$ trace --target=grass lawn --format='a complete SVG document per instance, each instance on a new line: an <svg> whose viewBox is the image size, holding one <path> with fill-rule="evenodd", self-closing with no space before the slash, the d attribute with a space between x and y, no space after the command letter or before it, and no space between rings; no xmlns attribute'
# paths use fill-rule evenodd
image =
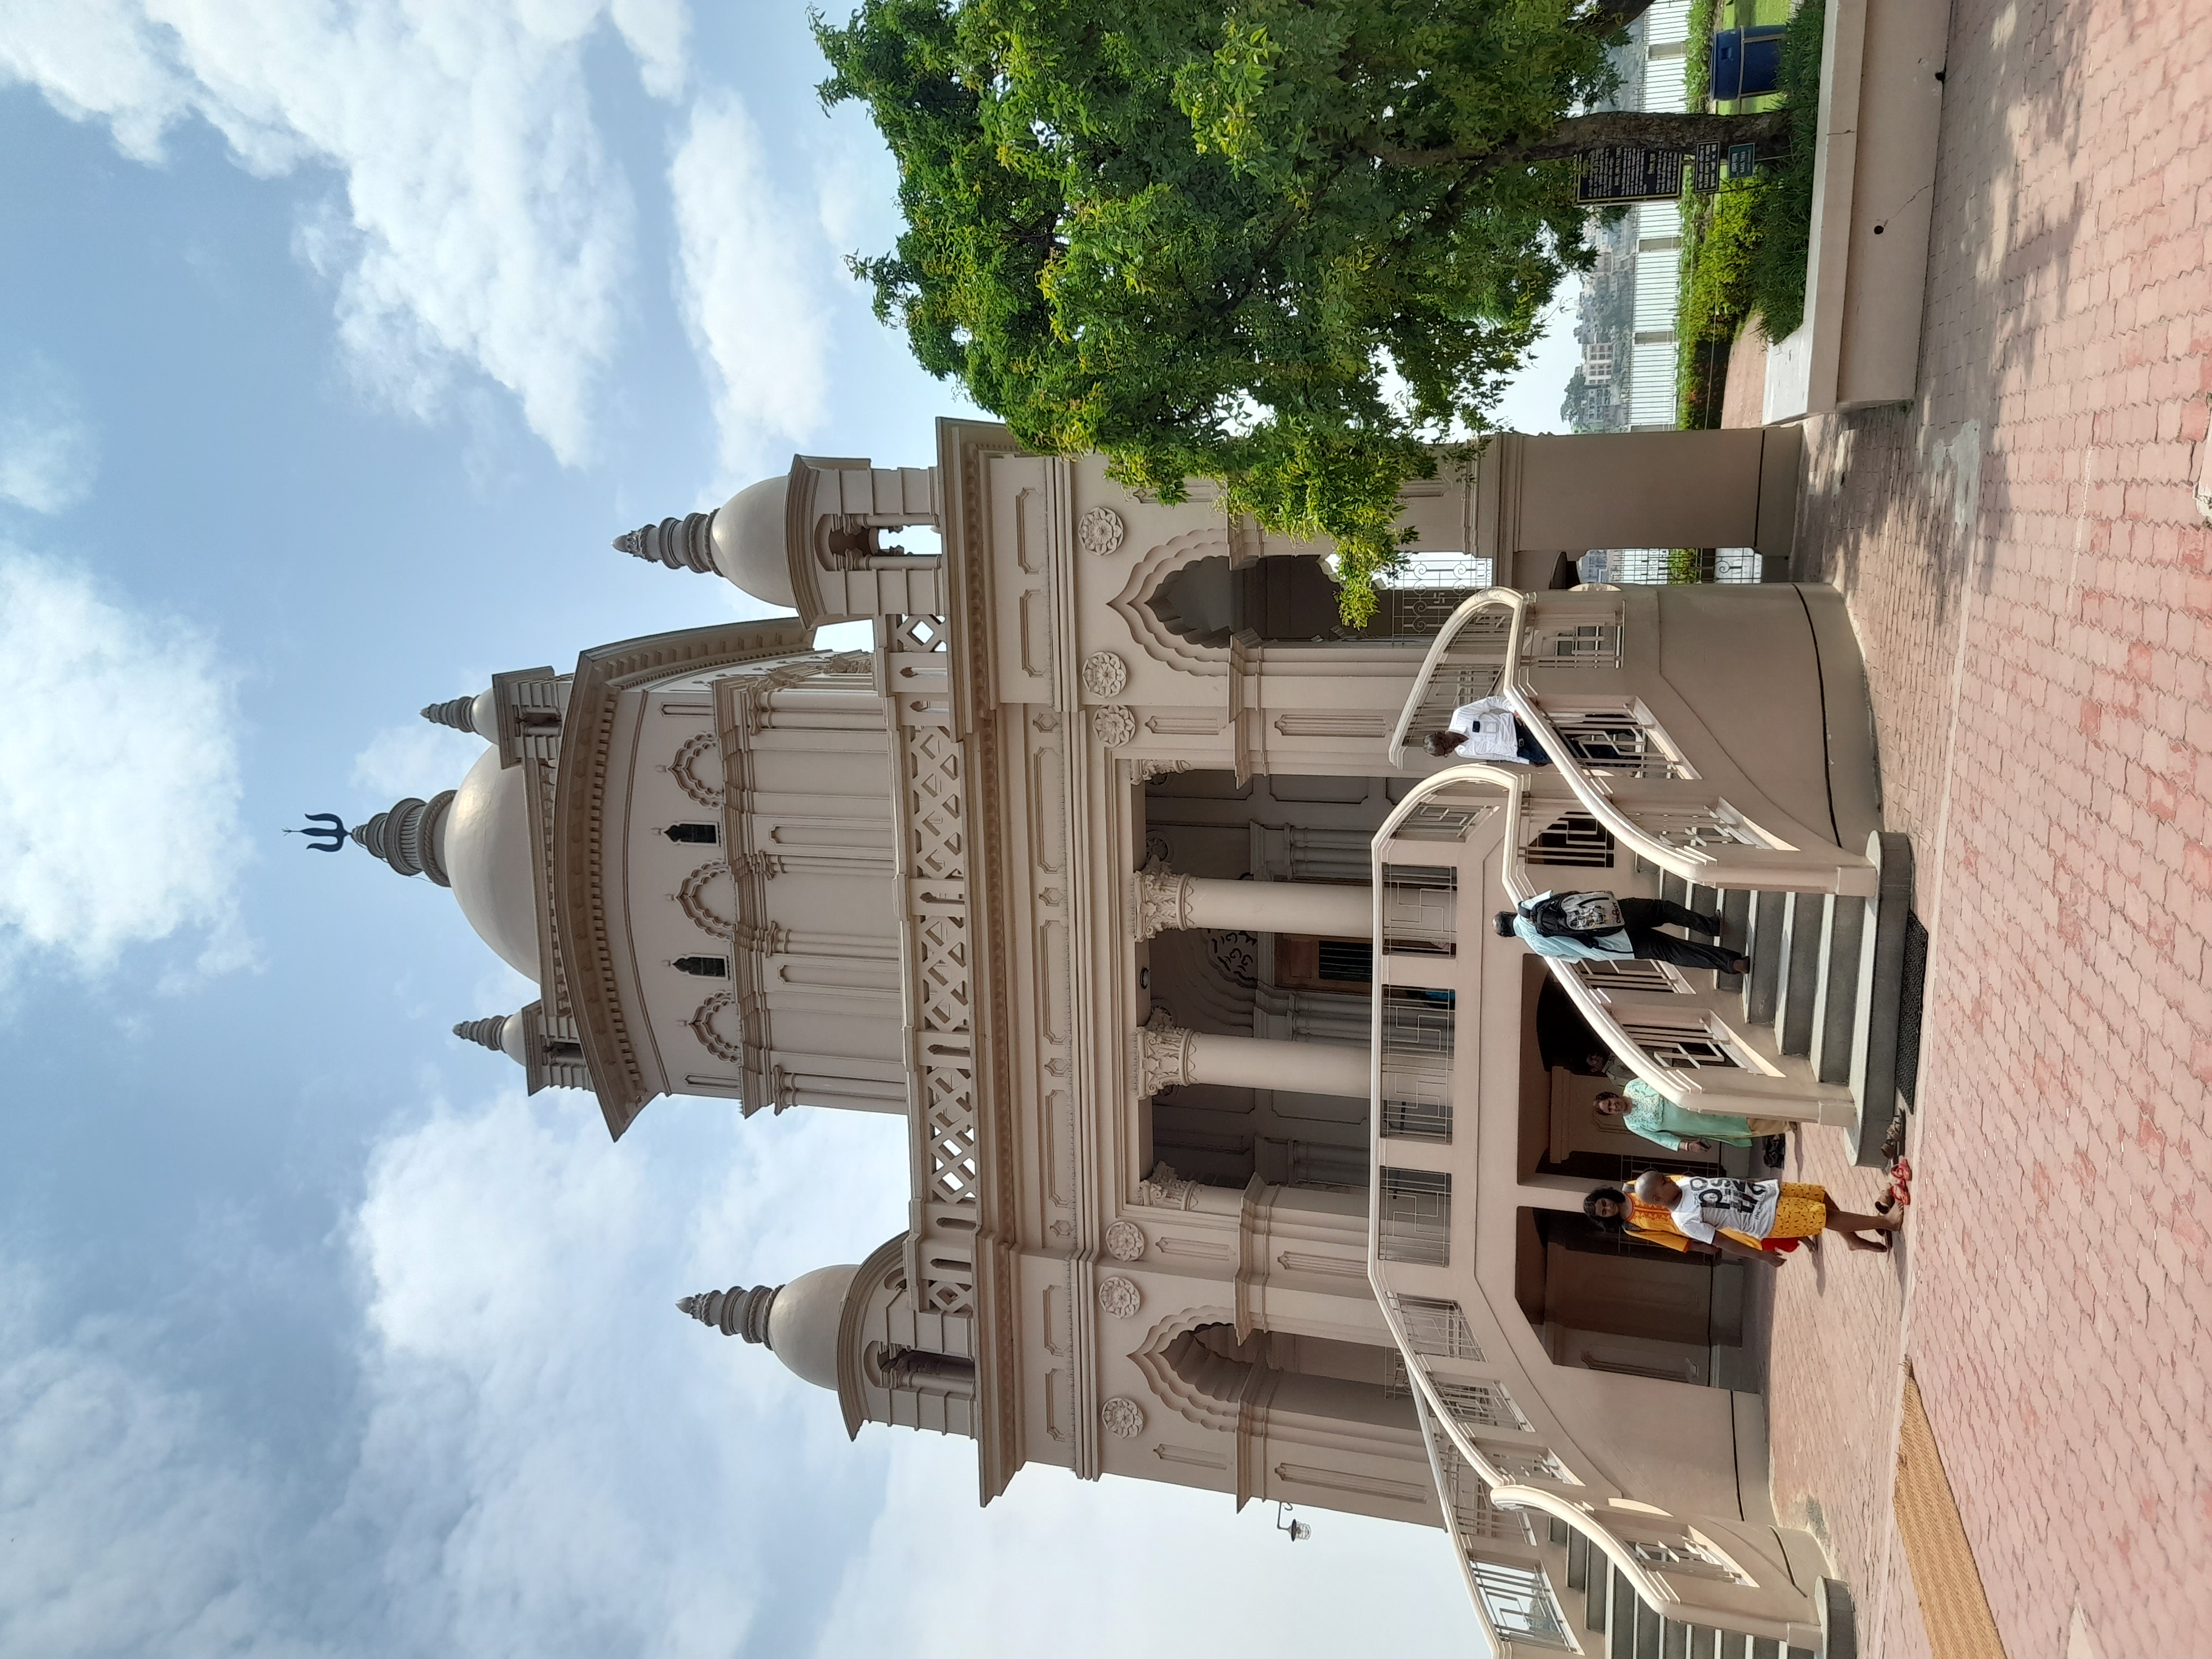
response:
<svg viewBox="0 0 2212 1659"><path fill-rule="evenodd" d="M1730 183L1710 198L1685 194L1676 336L1678 345L1678 423L1686 428L1718 424L1729 346L1747 319L1755 316L1768 339L1780 339L1796 329L1802 319L1810 224L1819 76L1825 9L1822 0L1807 0L1792 12L1788 0L1697 0L1692 8L1688 76L1692 106L1723 112L1777 106L1801 112L1793 122L1787 155L1765 163L1757 179ZM1707 98L1711 30L1748 23L1786 21L1790 26L1784 49L1779 94L1715 103Z"/></svg>

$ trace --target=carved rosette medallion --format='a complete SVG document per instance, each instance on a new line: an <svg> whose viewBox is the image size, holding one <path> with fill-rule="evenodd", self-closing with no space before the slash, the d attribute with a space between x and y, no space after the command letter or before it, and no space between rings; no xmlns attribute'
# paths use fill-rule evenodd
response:
<svg viewBox="0 0 2212 1659"><path fill-rule="evenodd" d="M1134 1223L1118 1219L1107 1225L1103 1231L1103 1247L1109 1256L1121 1261L1135 1261L1144 1255L1146 1240L1142 1231Z"/></svg>
<svg viewBox="0 0 2212 1659"><path fill-rule="evenodd" d="M1139 1096L1150 1096L1190 1081L1189 1052L1191 1032L1161 1021L1136 1031L1133 1060Z"/></svg>
<svg viewBox="0 0 2212 1659"><path fill-rule="evenodd" d="M1078 545L1085 552L1100 556L1110 556L1121 547L1127 534L1126 522L1111 507L1097 506L1088 510L1079 518L1076 531Z"/></svg>
<svg viewBox="0 0 2212 1659"><path fill-rule="evenodd" d="M1114 1396L1103 1401L1100 1408L1101 1425L1109 1432L1121 1438L1133 1438L1143 1432L1146 1419L1142 1408L1133 1401L1125 1396Z"/></svg>
<svg viewBox="0 0 2212 1659"><path fill-rule="evenodd" d="M1123 1319L1133 1317L1141 1309L1142 1298L1139 1286L1133 1281L1118 1274L1101 1279L1097 1285L1097 1295L1100 1307L1107 1315Z"/></svg>
<svg viewBox="0 0 2212 1659"><path fill-rule="evenodd" d="M1118 705L1109 705L1098 710L1095 715L1093 729L1100 742L1109 749L1118 749L1133 739L1137 732L1137 723L1134 716L1127 708Z"/></svg>
<svg viewBox="0 0 2212 1659"><path fill-rule="evenodd" d="M1132 877L1131 908L1136 939L1149 939L1164 932L1188 929L1191 927L1191 908L1194 887L1191 878L1168 871L1147 869L1137 872Z"/></svg>
<svg viewBox="0 0 2212 1659"><path fill-rule="evenodd" d="M1118 696L1128 684L1128 670L1125 659L1113 651L1101 650L1090 654L1081 665L1080 679L1084 690L1093 697L1104 698Z"/></svg>

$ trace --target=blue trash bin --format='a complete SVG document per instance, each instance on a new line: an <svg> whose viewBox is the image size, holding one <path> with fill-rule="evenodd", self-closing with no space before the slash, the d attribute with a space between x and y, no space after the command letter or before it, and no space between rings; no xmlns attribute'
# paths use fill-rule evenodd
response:
<svg viewBox="0 0 2212 1659"><path fill-rule="evenodd" d="M1787 25L1766 24L1714 32L1711 63L1711 96L1717 100L1733 100L1775 92L1778 88L1782 48Z"/></svg>

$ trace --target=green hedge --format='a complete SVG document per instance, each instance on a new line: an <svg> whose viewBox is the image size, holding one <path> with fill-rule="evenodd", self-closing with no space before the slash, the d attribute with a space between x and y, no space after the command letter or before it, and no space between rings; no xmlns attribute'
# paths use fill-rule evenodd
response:
<svg viewBox="0 0 2212 1659"><path fill-rule="evenodd" d="M1692 208L1686 205L1676 333L1678 343L1678 423L1686 428L1717 425L1729 343L1732 342L1754 305L1752 277L1764 230L1764 206L1771 187L1763 179L1726 182L1717 195Z"/></svg>
<svg viewBox="0 0 2212 1659"><path fill-rule="evenodd" d="M1711 83L1711 49L1720 0L1693 0L1687 15L1687 47L1685 64L1686 107L1694 112L1707 106Z"/></svg>
<svg viewBox="0 0 2212 1659"><path fill-rule="evenodd" d="M1784 40L1781 71L1782 106L1791 112L1789 155L1767 170L1759 213L1760 238L1752 255L1748 274L1748 307L1760 316L1766 337L1778 341L1795 331L1802 321L1811 224L1820 75L1826 9L1820 0L1802 0L1790 19Z"/></svg>

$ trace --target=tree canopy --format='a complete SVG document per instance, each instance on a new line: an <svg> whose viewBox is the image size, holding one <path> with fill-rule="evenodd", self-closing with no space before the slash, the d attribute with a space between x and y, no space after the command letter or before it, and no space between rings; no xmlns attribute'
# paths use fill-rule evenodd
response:
<svg viewBox="0 0 2212 1659"><path fill-rule="evenodd" d="M1119 481L1174 501L1189 477L1220 480L1228 505L1284 533L1334 538L1346 620L1371 613L1373 576L1397 559L1398 487L1437 468L1438 448L1477 434L1564 272L1588 263L1572 154L1611 135L1571 114L1610 90L1605 44L1644 0L867 0L847 25L814 24L833 72L821 88L824 103L865 102L897 161L904 230L890 253L852 261L927 370L957 379L1028 447L1048 453L1104 452Z"/></svg>

